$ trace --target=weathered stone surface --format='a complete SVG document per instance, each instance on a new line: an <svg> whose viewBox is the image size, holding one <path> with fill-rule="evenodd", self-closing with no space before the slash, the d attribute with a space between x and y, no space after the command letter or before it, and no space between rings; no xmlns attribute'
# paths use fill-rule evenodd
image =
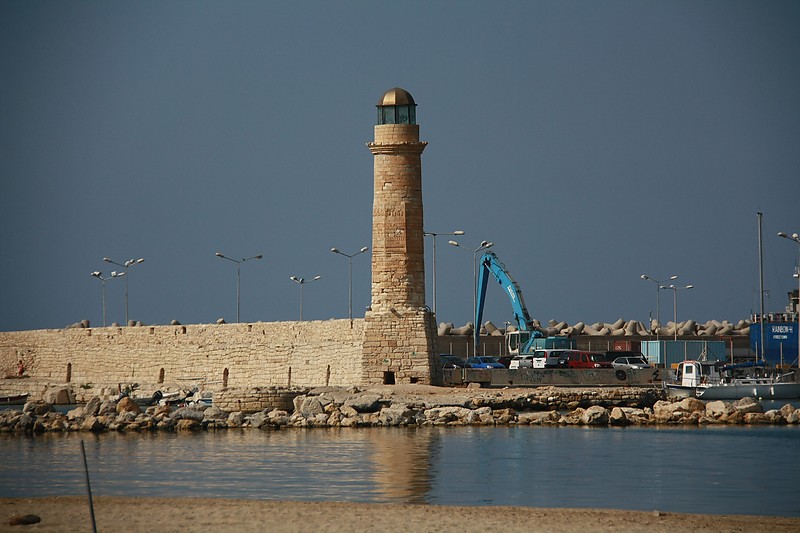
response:
<svg viewBox="0 0 800 533"><path fill-rule="evenodd" d="M560 416L557 411L547 411L545 412L524 412L518 413L517 418L519 424L539 425L548 424L557 424L560 418Z"/></svg>
<svg viewBox="0 0 800 533"><path fill-rule="evenodd" d="M381 396L374 394L364 394L362 395L354 396L347 399L344 403L345 406L352 407L356 412L363 413L370 413L377 412L381 407L381 402L380 404Z"/></svg>
<svg viewBox="0 0 800 533"><path fill-rule="evenodd" d="M679 403L679 409L688 412L701 412L705 411L706 407L705 403L697 398L692 398L691 397L682 399Z"/></svg>
<svg viewBox="0 0 800 533"><path fill-rule="evenodd" d="M379 416L379 421L381 425L390 426L404 426L414 424L416 411L408 408L408 406L404 404L400 404L401 405L387 407L381 410Z"/></svg>
<svg viewBox="0 0 800 533"><path fill-rule="evenodd" d="M98 416L116 415L117 413L116 406L116 402L112 400L106 400L101 403L97 413Z"/></svg>
<svg viewBox="0 0 800 533"><path fill-rule="evenodd" d="M706 416L717 420L726 418L735 412L735 408L730 404L720 400L715 401L711 401L705 406Z"/></svg>
<svg viewBox="0 0 800 533"><path fill-rule="evenodd" d="M324 409L318 397L298 397L295 401L295 412L300 414L305 417L312 416L323 413Z"/></svg>
<svg viewBox="0 0 800 533"><path fill-rule="evenodd" d="M228 414L223 411L215 406L211 406L203 410L203 420L206 421L213 420L217 421L221 420L225 420L228 418Z"/></svg>
<svg viewBox="0 0 800 533"><path fill-rule="evenodd" d="M738 411L744 414L751 413L763 413L763 408L757 399L749 397L737 400L732 403L733 407Z"/></svg>
<svg viewBox="0 0 800 533"><path fill-rule="evenodd" d="M50 412L54 411L53 406L49 403L41 401L36 402L27 402L23 407L23 412L30 415L37 416L42 416Z"/></svg>
<svg viewBox="0 0 800 533"><path fill-rule="evenodd" d="M340 409L340 411L343 415L347 417L354 418L358 415L358 412L352 407L347 405L343 405Z"/></svg>
<svg viewBox="0 0 800 533"><path fill-rule="evenodd" d="M116 423L121 423L130 424L135 422L137 417L138 413L131 411L126 411L124 410L119 412L116 419Z"/></svg>
<svg viewBox="0 0 800 533"><path fill-rule="evenodd" d="M241 427L245 419L244 413L240 412L234 412L229 415L226 421L229 427Z"/></svg>
<svg viewBox="0 0 800 533"><path fill-rule="evenodd" d="M513 409L509 408L498 409L493 411L487 407L488 412L480 416L479 420L483 423L489 423L501 425L506 425L516 420L516 413Z"/></svg>
<svg viewBox="0 0 800 533"><path fill-rule="evenodd" d="M178 420L175 424L175 429L178 431L195 430L201 428L200 422L193 419L186 418Z"/></svg>
<svg viewBox="0 0 800 533"><path fill-rule="evenodd" d="M220 385L213 386L215 393L222 389L222 380L227 377L227 388L317 386L323 384L346 386L361 382L364 318L356 317L352 323L347 319L317 321L219 324L159 325L144 327L110 327L0 332L0 346L10 347L0 351L0 368L16 368L18 350L24 350L30 379L63 384L67 374L67 362L70 363L70 386L78 403L85 401L102 386L117 389L117 384L135 381L143 385L143 389L154 391L168 384L177 385L176 379L186 375L186 361L192 361L192 372ZM235 411L235 406L221 406L224 410ZM320 349L320 339L324 339L324 349ZM213 347L225 345L224 351ZM38 395L44 387L35 389Z"/></svg>
<svg viewBox="0 0 800 533"><path fill-rule="evenodd" d="M463 407L451 406L445 406L447 407L442 407L425 410L423 414L425 422L434 425L442 425L450 423L460 422L466 417L470 415L471 410Z"/></svg>
<svg viewBox="0 0 800 533"><path fill-rule="evenodd" d="M787 413L784 413L784 418L786 423L794 425L796 424L800 424L800 410L792 410Z"/></svg>
<svg viewBox="0 0 800 533"><path fill-rule="evenodd" d="M83 416L94 416L98 414L102 401L99 396L92 396L84 406L83 409Z"/></svg>
<svg viewBox="0 0 800 533"><path fill-rule="evenodd" d="M192 420L199 423L203 421L204 417L204 411L199 409L187 407L183 407L178 409L172 413L171 417L177 421L184 420Z"/></svg>
<svg viewBox="0 0 800 533"><path fill-rule="evenodd" d="M596 425L608 425L609 419L609 413L607 409L599 406L592 406L585 410L584 410L581 416L581 422L585 425L595 426Z"/></svg>
<svg viewBox="0 0 800 533"><path fill-rule="evenodd" d="M129 397L124 397L118 401L115 408L117 413L129 412L137 414L142 412L140 407Z"/></svg>
<svg viewBox="0 0 800 533"><path fill-rule="evenodd" d="M268 423L268 419L267 414L263 412L258 412L260 413L255 413L246 417L246 419L252 427L256 428L260 428L264 426Z"/></svg>
<svg viewBox="0 0 800 533"><path fill-rule="evenodd" d="M800 411L787 404L780 409L764 412L761 404L752 399L734 402L717 401L706 404L695 399L656 402L652 408L626 407L632 393L619 390L613 393L595 390L525 390L516 392L483 389L472 393L451 391L447 394L407 395L400 389L390 388L383 392L379 390L335 392L330 390L319 396L303 396L295 398L299 410L265 409L247 416L241 411L230 413L215 406L198 408L182 407L174 410L168 406L152 406L144 413L118 409L120 401L106 400L98 411L109 411L108 415L86 415L87 408L100 406L99 400L91 400L86 406L72 410L67 415L53 411L49 404L31 402L25 407L28 412L6 410L0 411L0 431L40 432L53 431L117 431L211 429L242 427L269 429L289 426L301 428L334 427L433 425L462 426L529 424L610 426L619 425L682 424L800 424ZM378 406L375 412L359 412L353 407L363 395L363 405ZM587 405L564 411L564 405Z"/></svg>
<svg viewBox="0 0 800 533"><path fill-rule="evenodd" d="M75 403L74 401L74 397L71 393L73 389L66 387L55 387L53 388L49 388L43 395L43 401L50 404L57 405L67 405Z"/></svg>
<svg viewBox="0 0 800 533"><path fill-rule="evenodd" d="M623 426L628 424L627 415L622 409L618 407L613 407L609 415L608 421L610 425L615 426Z"/></svg>
<svg viewBox="0 0 800 533"><path fill-rule="evenodd" d="M82 430L97 432L105 430L105 425L102 420L98 417L94 416L90 416L86 418L81 426Z"/></svg>

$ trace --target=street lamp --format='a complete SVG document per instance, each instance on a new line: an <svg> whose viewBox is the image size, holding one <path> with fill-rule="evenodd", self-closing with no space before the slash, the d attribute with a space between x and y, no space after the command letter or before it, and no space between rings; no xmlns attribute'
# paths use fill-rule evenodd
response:
<svg viewBox="0 0 800 533"><path fill-rule="evenodd" d="M95 271L90 273L90 276L97 278L101 281L102 289L102 310L103 326L106 327L106 316L105 293L105 281L115 278L125 276L125 272L120 272L112 271L110 277L103 277L101 271Z"/></svg>
<svg viewBox="0 0 800 533"><path fill-rule="evenodd" d="M660 325L659 307L660 309L659 302L660 291L663 287L662 284L667 282L665 281L663 282L655 279L647 275L644 274L639 277L644 280L655 282L657 285L657 298L656 315L656 319L657 325L656 332L657 342L659 339L659 331L661 324ZM677 274L669 277L669 281L673 281L678 278Z"/></svg>
<svg viewBox="0 0 800 533"><path fill-rule="evenodd" d="M122 263L117 262L113 260L108 257L104 257L102 261L109 263L125 268L125 274L131 266L144 262L144 258L134 259L130 259ZM128 279L126 275L125 280L125 324L127 325L129 320L128 309Z"/></svg>
<svg viewBox="0 0 800 533"><path fill-rule="evenodd" d="M474 329L473 340L473 356L477 356L477 347L480 325L474 323L477 319L477 253L483 250L493 247L495 243L483 240L476 249L472 251L473 256L473 325ZM464 250L469 252L469 250L460 245L457 241L451 240L447 242L451 245Z"/></svg>
<svg viewBox="0 0 800 533"><path fill-rule="evenodd" d="M679 287L672 284L668 286L660 286L661 289L672 289L674 292L674 315L673 319L674 325L674 340L677 341L677 333L678 329L677 316L677 294L678 290L691 289L695 287L692 284Z"/></svg>
<svg viewBox="0 0 800 533"><path fill-rule="evenodd" d="M331 248L331 252L337 254L347 257L349 262L349 316L351 329L353 324L352 297L352 261L353 257L361 254L367 252L369 248L365 246L363 247L357 252L353 254L347 254L341 251L337 248Z"/></svg>
<svg viewBox="0 0 800 533"><path fill-rule="evenodd" d="M800 367L800 246L798 248L798 263L795 268L795 273L792 275L798 279L798 299L795 305L795 312L797 316L798 326L797 336L798 338L798 357L797 361L799 369ZM791 240L800 245L800 235L798 233L794 233L790 236L783 232L779 232L777 236Z"/></svg>
<svg viewBox="0 0 800 533"><path fill-rule="evenodd" d="M294 276L289 277L291 280L299 284L301 289L300 306L300 316L299 320L302 321L303 299L303 286L307 283L321 279L321 276L318 275L311 279L308 280Z"/></svg>
<svg viewBox="0 0 800 533"><path fill-rule="evenodd" d="M456 230L450 233L423 232L423 236L431 236L433 243L433 270L432 281L433 289L432 287L433 299L433 314L436 315L436 297L437 293L436 288L436 239L437 235L458 236L464 235L465 232L461 230Z"/></svg>
<svg viewBox="0 0 800 533"><path fill-rule="evenodd" d="M263 255L260 254L255 256L244 259L238 260L228 257L219 252L216 252L215 255L220 258L228 260L236 263L237 275L237 287L236 291L237 307L237 323L240 322L240 264L253 259L262 259Z"/></svg>

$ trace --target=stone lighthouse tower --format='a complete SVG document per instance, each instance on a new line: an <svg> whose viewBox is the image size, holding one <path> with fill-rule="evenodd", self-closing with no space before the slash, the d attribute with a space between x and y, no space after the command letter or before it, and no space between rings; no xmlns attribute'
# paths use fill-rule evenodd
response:
<svg viewBox="0 0 800 533"><path fill-rule="evenodd" d="M419 141L419 127L416 123L416 105L412 96L405 89L395 88L386 92L377 104L377 124L374 128L374 140L367 145L374 157L374 198L373 205L371 306L365 315L364 360L364 382L369 383L430 383L438 381L434 362L436 334L435 319L425 304L425 286L421 154L428 143Z"/></svg>

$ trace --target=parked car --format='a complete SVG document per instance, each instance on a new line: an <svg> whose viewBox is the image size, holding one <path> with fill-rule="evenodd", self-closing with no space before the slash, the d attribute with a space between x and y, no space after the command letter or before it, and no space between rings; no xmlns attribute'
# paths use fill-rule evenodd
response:
<svg viewBox="0 0 800 533"><path fill-rule="evenodd" d="M550 350L545 361L545 368L566 368L567 364L568 354L574 350L562 350Z"/></svg>
<svg viewBox="0 0 800 533"><path fill-rule="evenodd" d="M605 351L605 360L613 363L614 360L620 357L629 357L633 356L644 357L640 351L623 351L618 350L614 351Z"/></svg>
<svg viewBox="0 0 800 533"><path fill-rule="evenodd" d="M505 367L498 361L496 357L488 356L479 356L477 357L470 357L466 359L466 364L468 368L498 369L504 369Z"/></svg>
<svg viewBox="0 0 800 533"><path fill-rule="evenodd" d="M512 358L509 367L510 369L531 368L533 367L533 355L528 354L526 355L519 355Z"/></svg>
<svg viewBox="0 0 800 533"><path fill-rule="evenodd" d="M509 368L510 367L510 363L513 358L512 356L500 356L502 357L497 357L498 362L504 366L505 368Z"/></svg>
<svg viewBox="0 0 800 533"><path fill-rule="evenodd" d="M634 355L630 356L617 357L612 363L614 368L623 369L642 369L653 368L653 366L645 359L643 355Z"/></svg>
<svg viewBox="0 0 800 533"><path fill-rule="evenodd" d="M466 368L467 366L464 360L457 356L450 354L441 354L438 356L441 364L441 368L447 369L450 368Z"/></svg>
<svg viewBox="0 0 800 533"><path fill-rule="evenodd" d="M580 351L575 351L567 353L567 368L588 368L592 369L601 368L613 368L612 363L604 360L605 358L604 354L596 352Z"/></svg>
<svg viewBox="0 0 800 533"><path fill-rule="evenodd" d="M562 368L566 366L564 357L566 353L573 350L557 349L539 349L534 351L532 368Z"/></svg>

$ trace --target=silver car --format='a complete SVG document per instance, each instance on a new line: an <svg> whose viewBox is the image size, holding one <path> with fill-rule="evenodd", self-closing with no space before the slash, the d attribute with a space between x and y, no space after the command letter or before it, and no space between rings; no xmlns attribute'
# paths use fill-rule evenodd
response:
<svg viewBox="0 0 800 533"><path fill-rule="evenodd" d="M512 358L509 364L509 369L529 368L533 368L533 355L527 354L529 355L518 355Z"/></svg>
<svg viewBox="0 0 800 533"><path fill-rule="evenodd" d="M642 369L653 368L651 364L642 356L623 356L615 359L612 364L615 369Z"/></svg>

